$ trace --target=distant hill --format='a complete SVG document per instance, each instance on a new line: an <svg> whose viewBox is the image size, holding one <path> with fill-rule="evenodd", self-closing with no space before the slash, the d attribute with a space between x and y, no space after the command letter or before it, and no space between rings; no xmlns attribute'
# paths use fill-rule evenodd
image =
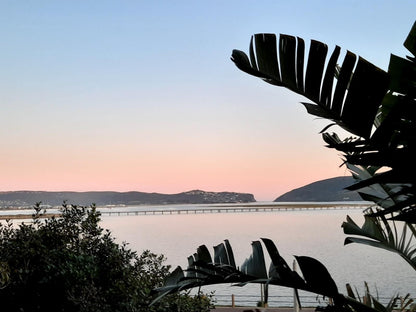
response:
<svg viewBox="0 0 416 312"><path fill-rule="evenodd" d="M358 193L345 190L345 187L354 184L354 178L349 176L347 177L342 176L318 181L290 191L280 196L273 201L278 202L293 202L328 201L360 201L362 200Z"/></svg>
<svg viewBox="0 0 416 312"><path fill-rule="evenodd" d="M178 204L201 204L224 203L240 203L255 202L255 198L252 194L228 192L207 192L199 190L194 190L175 194L146 193L144 192L113 192L109 191L93 192L54 192L30 191L0 192L0 208L25 207L31 207L38 202L42 202L42 204L54 207L59 206L65 201L70 204L83 205L87 206L94 203L98 206L121 205L147 205Z"/></svg>

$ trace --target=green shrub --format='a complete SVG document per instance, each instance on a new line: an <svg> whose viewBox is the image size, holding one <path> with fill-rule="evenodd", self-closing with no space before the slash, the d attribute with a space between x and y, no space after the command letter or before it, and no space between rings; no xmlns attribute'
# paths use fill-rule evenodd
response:
<svg viewBox="0 0 416 312"><path fill-rule="evenodd" d="M10 221L3 222L0 226L0 300L3 311L79 311L86 312L93 311L110 312L125 311L176 311L177 299L168 297L154 306L148 307L152 299L152 289L162 285L169 272L170 267L164 264L166 257L145 251L140 255L128 249L126 244L117 244L109 231L99 227L100 214L93 206L89 208L63 204L61 216L48 219L42 217L42 212L39 204L36 204L32 222L15 225ZM199 299L191 299L191 305L200 303Z"/></svg>

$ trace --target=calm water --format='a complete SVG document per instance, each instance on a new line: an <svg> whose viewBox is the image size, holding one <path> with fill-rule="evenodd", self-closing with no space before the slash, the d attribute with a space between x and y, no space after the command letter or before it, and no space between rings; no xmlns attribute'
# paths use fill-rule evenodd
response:
<svg viewBox="0 0 416 312"><path fill-rule="evenodd" d="M293 255L304 255L313 257L321 261L326 266L336 282L341 292L345 293L345 284L350 283L362 293L364 280L368 282L372 291L382 297L392 297L398 293L403 295L410 291L414 297L416 293L415 272L398 256L386 251L360 245L342 245L345 237L340 226L348 213L359 225L363 222L361 209L345 209L343 210L329 210L229 213L189 214L122 216L103 216L102 227L110 229L117 240L128 242L131 249L141 252L146 249L158 254L164 254L167 258L167 263L175 267L180 264L184 269L187 264L187 257L195 252L198 245L205 244L213 252L212 246L219 244L225 239L229 239L234 251L237 265L241 265L245 258L251 255L251 242L262 237L270 238L275 242L281 254L290 265L294 261ZM206 287L205 291L215 290L220 303L230 304L231 294L236 294L238 302L239 296L255 296L254 302L259 300L259 285L252 285L241 288L225 285L213 287ZM292 291L284 288L271 286L269 296L290 296ZM177 205L170 208L176 209Z"/></svg>

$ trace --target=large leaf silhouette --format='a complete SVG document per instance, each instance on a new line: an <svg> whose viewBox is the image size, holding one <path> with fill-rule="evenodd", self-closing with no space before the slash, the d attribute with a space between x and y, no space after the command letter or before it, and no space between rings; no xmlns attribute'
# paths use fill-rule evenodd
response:
<svg viewBox="0 0 416 312"><path fill-rule="evenodd" d="M384 216L374 217L367 215L365 217L365 221L362 227L358 226L348 215L346 220L342 225L345 234L354 235L346 238L345 240L345 244L358 243L387 250L398 254L416 270L416 247L415 243L416 233L416 228L413 224L405 223L399 231L394 221L390 224Z"/></svg>
<svg viewBox="0 0 416 312"><path fill-rule="evenodd" d="M328 146L344 152L345 163L364 168L378 167L383 169L351 186L349 190L358 190L365 200L375 200L380 204L380 198L368 193L369 187L374 189L383 188L393 190L391 184L400 185L381 201L384 210L376 212L380 215L394 213L393 219L416 223L416 167L413 162L416 157L416 61L415 54L416 22L412 28L404 44L414 56L405 58L391 55L388 72L382 70L347 50L339 67L340 49L337 45L329 56L327 45L312 39L307 54L303 39L289 35L257 34L251 38L248 56L240 50L233 50L232 59L238 68L271 84L287 88L308 98L313 103L302 103L310 114L331 120L359 138L350 138L337 142L327 133L323 134Z"/></svg>
<svg viewBox="0 0 416 312"><path fill-rule="evenodd" d="M252 253L244 262L240 269L232 264L224 263L225 255L233 254L231 247L228 240L214 247L214 257L209 256L205 253L209 250L205 245L200 246L195 254L189 257L191 260L187 269L183 270L178 266L167 280L164 286L154 290L155 296L154 303L165 296L172 293L191 288L222 283L231 283L238 286L243 286L249 283L258 283L268 285L274 285L288 287L295 289L297 295L297 290L303 290L334 299L334 304L339 308L348 305L364 312L374 312L375 310L370 307L364 305L352 298L345 297L339 293L336 285L330 274L323 264L313 258L305 256L295 256L301 270L303 277L289 267L286 262L280 255L276 246L272 240L263 237L260 241L254 241L252 244ZM269 272L270 273L266 273L265 264L262 241L270 257L271 262ZM195 259L202 250L204 256L197 260Z"/></svg>
<svg viewBox="0 0 416 312"><path fill-rule="evenodd" d="M305 61L305 45L303 39L287 35L280 35L279 39L273 34L257 34L252 37L250 45L250 58L243 52L239 50L233 50L232 59L238 68L250 74L261 78L274 85L286 87L293 91L306 97L315 103L303 103L310 114L333 120L350 132L363 137L369 137L380 104L387 91L389 81L387 73L363 59L348 51L336 79L337 63L340 53L340 49L337 45L327 61L328 46L318 41L312 40L310 46L307 61ZM306 69L304 78L304 66L306 62Z"/></svg>

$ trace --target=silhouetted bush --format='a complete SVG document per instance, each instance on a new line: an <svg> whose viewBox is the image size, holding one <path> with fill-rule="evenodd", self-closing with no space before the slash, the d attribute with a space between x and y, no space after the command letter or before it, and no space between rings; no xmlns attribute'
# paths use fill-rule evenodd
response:
<svg viewBox="0 0 416 312"><path fill-rule="evenodd" d="M116 243L110 232L99 226L100 214L93 206L89 208L63 204L61 216L48 219L42 217L42 211L38 203L35 208L32 222L26 222L16 225L9 221L3 222L0 226L0 299L2 311L112 311L175 311L178 300L177 296L162 301L151 307L147 307L152 298L151 290L161 285L169 272L170 267L164 264L165 257L145 251L140 255L128 249L126 243L120 244ZM200 301L183 293L183 298L192 305L199 305Z"/></svg>

